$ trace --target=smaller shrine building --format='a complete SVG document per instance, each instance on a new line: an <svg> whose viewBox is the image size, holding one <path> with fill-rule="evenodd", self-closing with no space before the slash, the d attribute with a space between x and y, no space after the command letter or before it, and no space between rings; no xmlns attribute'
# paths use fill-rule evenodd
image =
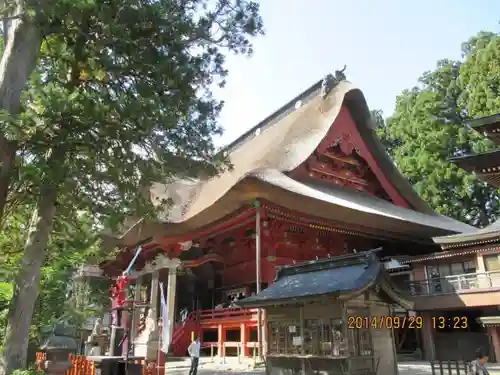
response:
<svg viewBox="0 0 500 375"><path fill-rule="evenodd" d="M347 255L327 259L317 260L295 265L285 266L279 270L276 281L262 292L237 302L243 307L263 308L266 312L267 330L267 353L266 358L267 374L278 375L291 373L312 374L374 374L394 375L398 374L396 350L393 331L394 325L406 325L404 318L392 316L392 305L398 305L412 311L413 304L406 294L397 288L373 251ZM416 317L409 319L407 324L422 328L424 321Z"/></svg>

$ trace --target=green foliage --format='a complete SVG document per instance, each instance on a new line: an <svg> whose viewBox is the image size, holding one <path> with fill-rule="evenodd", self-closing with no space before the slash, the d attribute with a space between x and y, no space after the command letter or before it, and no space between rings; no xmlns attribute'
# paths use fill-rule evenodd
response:
<svg viewBox="0 0 500 375"><path fill-rule="evenodd" d="M463 90L460 103L468 112L470 117L480 117L500 112L500 36L490 34L489 37L484 36L478 40L475 38L468 43L474 45L466 60L462 65L460 69L460 85Z"/></svg>
<svg viewBox="0 0 500 375"><path fill-rule="evenodd" d="M0 349L1 347L1 343L3 343L4 337L5 328L7 321L8 306L13 294L13 286L9 283L0 281Z"/></svg>
<svg viewBox="0 0 500 375"><path fill-rule="evenodd" d="M43 42L40 62L25 98L25 109L20 118L3 123L10 138L19 140L24 156L19 174L25 186L20 190L38 194L44 186L57 184L60 196L69 195L70 199L60 199L58 209L89 210L99 217L106 217L114 227L128 215L143 216L153 213L150 201L144 192L150 183L166 180L174 176L214 175L226 162L213 144L212 137L223 130L216 120L223 105L210 95L214 85L224 85L226 74L224 54L228 52L251 54L252 47L248 37L262 33L262 24L257 3L251 1L203 0L149 2L132 0L85 1L75 2L56 1L45 11L46 18L40 21L47 36Z"/></svg>
<svg viewBox="0 0 500 375"><path fill-rule="evenodd" d="M419 80L419 86L406 90L397 97L395 112L378 131L400 171L407 176L421 197L425 200L438 212L475 225L484 226L495 219L500 209L498 192L448 161L449 157L490 150L494 144L481 135L465 127L464 121L471 118L500 112L500 102L498 94L500 80L499 76L500 38L496 34L482 32L462 45L464 61L439 60L435 70L424 73Z"/></svg>
<svg viewBox="0 0 500 375"><path fill-rule="evenodd" d="M44 373L33 368L28 368L30 369L17 369L12 372L12 375L41 375Z"/></svg>
<svg viewBox="0 0 500 375"><path fill-rule="evenodd" d="M32 321L31 340L37 342L41 335L41 329L62 319L68 322L79 325L90 316L100 315L103 309L109 308L109 301L107 292L110 281L96 281L85 283L73 281L73 274L81 264L98 263L103 257L96 237L94 220L91 215L80 213L77 220L69 222L60 215L55 223L51 241L48 246L47 256L41 271L41 281L40 292ZM3 342L9 304L13 294L13 282L22 254L22 249L25 238L31 207L18 206L14 212L7 216L5 225L0 234L0 247L3 251L0 257L3 266L0 275L0 342Z"/></svg>

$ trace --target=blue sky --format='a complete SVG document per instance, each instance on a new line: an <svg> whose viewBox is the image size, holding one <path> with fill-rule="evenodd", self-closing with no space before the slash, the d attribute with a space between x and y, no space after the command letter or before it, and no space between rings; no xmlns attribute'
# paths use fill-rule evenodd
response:
<svg viewBox="0 0 500 375"><path fill-rule="evenodd" d="M261 0L261 9L267 35L254 40L255 52L252 57L230 56L228 60L229 77L227 86L215 94L226 103L220 118L226 132L217 144L227 144L328 73L347 65L346 76L363 91L371 109L382 109L387 117L392 113L396 96L404 89L414 86L422 72L433 68L437 60L444 58L460 58L460 44L480 30L500 31L500 0L422 0L416 1L376 0Z"/></svg>

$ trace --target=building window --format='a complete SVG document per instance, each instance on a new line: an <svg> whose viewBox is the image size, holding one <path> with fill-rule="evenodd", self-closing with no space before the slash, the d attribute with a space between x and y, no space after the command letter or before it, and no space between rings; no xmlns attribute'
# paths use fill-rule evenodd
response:
<svg viewBox="0 0 500 375"><path fill-rule="evenodd" d="M428 278L445 277L450 276L467 274L476 272L476 266L474 260L469 260L465 261L448 263L444 263L426 266ZM500 268L500 262L499 264L499 270Z"/></svg>
<svg viewBox="0 0 500 375"><path fill-rule="evenodd" d="M486 271L499 271L500 269L500 254L490 254L492 255L487 255L483 256Z"/></svg>
<svg viewBox="0 0 500 375"><path fill-rule="evenodd" d="M468 274L469 273L475 273L476 271L476 263L474 260L471 260L463 262L464 268L464 273Z"/></svg>

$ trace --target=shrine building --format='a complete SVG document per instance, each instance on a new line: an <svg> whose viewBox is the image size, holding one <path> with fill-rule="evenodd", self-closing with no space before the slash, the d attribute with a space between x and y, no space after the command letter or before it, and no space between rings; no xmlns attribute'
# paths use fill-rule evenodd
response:
<svg viewBox="0 0 500 375"><path fill-rule="evenodd" d="M258 293L274 282L279 267L377 249L377 255L393 275L404 272L404 266L394 266L391 259L403 255L411 256L431 254L439 250L432 237L475 231L471 226L437 214L419 197L388 156L377 136L363 92L347 81L330 77L314 84L225 148L233 168L215 177L203 180L181 179L167 184L157 183L151 187L151 199L156 205L167 200L173 203L158 221L139 220L119 237L108 239L108 243L121 249L115 259L100 266L108 276L116 277L126 269L139 246L143 248L130 275L135 288L133 299L141 301L138 313L122 315L122 321L132 320L131 338L136 354L155 358L159 327L153 323L160 317L159 282L163 282L169 321L171 351L178 356L185 355L193 332L200 333L204 351L208 354L250 356L267 352L266 315L252 308L234 308L231 301ZM401 315L416 314L399 306L394 312ZM138 329L141 314L149 323ZM181 311L189 311L187 318L181 323Z"/></svg>
<svg viewBox="0 0 500 375"><path fill-rule="evenodd" d="M490 360L498 362L500 358L500 222L498 221L481 229L458 234L434 237L434 242L441 248L433 254L403 255L397 258L401 267L406 267L405 272L399 272L398 281L409 285L409 293L414 296L415 310L433 324L427 335L423 336L422 347L427 359L436 358L442 360L469 360L478 347L482 347L489 352ZM480 179L495 187L500 188L500 149L485 153L451 158L450 160L468 172L474 173ZM475 130L482 132L496 144L500 146L500 115L494 115L469 121L466 125Z"/></svg>

